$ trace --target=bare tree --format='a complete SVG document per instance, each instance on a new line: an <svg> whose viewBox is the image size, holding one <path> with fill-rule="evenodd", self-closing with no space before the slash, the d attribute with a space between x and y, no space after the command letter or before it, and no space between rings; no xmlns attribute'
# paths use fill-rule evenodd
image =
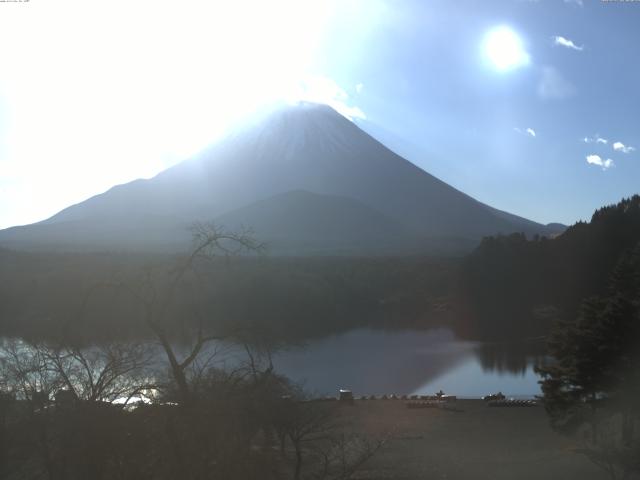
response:
<svg viewBox="0 0 640 480"><path fill-rule="evenodd" d="M231 256L246 252L261 253L264 246L254 240L250 231L230 232L213 224L197 223L192 226L193 246L189 254L177 260L175 265L158 278L152 271L147 270L142 281L137 285L120 282L110 284L126 291L142 306L144 314L144 322L159 343L167 359L172 378L175 383L180 403L187 404L193 399L188 377L189 369L194 366L199 356L209 343L226 339L230 336L208 331L205 316L193 308L189 313L191 317L189 323L182 319L182 324L191 329L189 346L186 353L180 354L172 341L169 318L171 308L175 306L180 287L186 284L193 290L191 293L200 298L206 298L207 293L204 289L203 272L198 267L218 256Z"/></svg>
<svg viewBox="0 0 640 480"><path fill-rule="evenodd" d="M312 480L347 480L353 478L355 474L359 472L367 461L371 459L386 442L386 438L378 439L372 439L356 435L348 435L344 433L331 437L327 446L318 448L320 452L318 466L309 476Z"/></svg>
<svg viewBox="0 0 640 480"><path fill-rule="evenodd" d="M0 347L0 357L2 381L5 389L12 392L20 399L28 402L36 407L43 406L49 400L51 395L63 387L60 377L48 361L46 349L40 348L36 345L19 339L5 339Z"/></svg>
<svg viewBox="0 0 640 480"><path fill-rule="evenodd" d="M170 273L171 278L167 290L160 300L157 311L152 304L147 311L146 322L159 341L166 355L182 401L187 403L190 399L191 393L187 379L187 370L196 360L203 349L208 343L227 338L217 334L206 333L203 316L199 316L196 321L195 338L188 353L180 361L164 327L164 321L170 306L175 298L177 288L187 274L191 273L199 280L199 273L196 269L197 262L210 260L217 255L236 255L245 251L259 252L263 247L251 237L250 232L232 233L211 224L205 224L197 223L192 228L194 246L190 254L175 267ZM196 285L202 289L202 282L198 281ZM159 299L154 292L154 303Z"/></svg>
<svg viewBox="0 0 640 480"><path fill-rule="evenodd" d="M385 444L386 438L372 439L351 433L342 420L339 406L332 402L322 402L288 398L283 400L278 426L292 446L293 453L292 478L296 480L304 479L315 480L346 480L352 478L363 466Z"/></svg>
<svg viewBox="0 0 640 480"><path fill-rule="evenodd" d="M50 401L60 391L68 391L76 400L108 402L120 401L124 404L134 396L141 394L155 386L149 369L153 355L147 345L136 342L116 342L83 348L76 346L54 346L44 343L31 343L20 340L11 340L4 343L0 350L5 388L15 393L22 399L37 403Z"/></svg>
<svg viewBox="0 0 640 480"><path fill-rule="evenodd" d="M134 396L143 395L156 386L151 373L152 353L149 346L141 343L111 342L111 343L82 348L75 346L66 346L54 348L48 347L43 349L43 353L51 368L58 377L65 390L71 393L75 399L92 402L118 402L125 406Z"/></svg>
<svg viewBox="0 0 640 480"><path fill-rule="evenodd" d="M294 450L294 467L293 476L294 480L298 480L301 478L303 463L303 454L305 444L322 442L330 438L330 433L335 427L334 423L335 415L334 409L326 405L314 402L306 402L298 401L288 406L288 411L284 421L283 428L287 438L290 440Z"/></svg>
<svg viewBox="0 0 640 480"><path fill-rule="evenodd" d="M100 478L116 454L117 446L126 433L122 426L124 420L122 408L133 396L142 394L152 386L148 369L151 358L147 348L137 343L117 343L83 347L55 346L42 342L32 343L21 340L5 340L0 348L0 383L6 394L14 395L18 400L8 414L14 437L20 437L20 453L12 463L14 471L27 478L45 476L51 479L74 478Z"/></svg>

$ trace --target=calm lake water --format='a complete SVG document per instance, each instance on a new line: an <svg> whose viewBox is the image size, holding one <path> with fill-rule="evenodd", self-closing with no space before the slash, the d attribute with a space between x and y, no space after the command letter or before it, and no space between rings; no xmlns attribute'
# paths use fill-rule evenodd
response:
<svg viewBox="0 0 640 480"><path fill-rule="evenodd" d="M537 376L532 367L543 359L521 345L487 344L458 340L451 331L444 329L425 331L387 331L360 329L312 342L303 347L292 348L278 354L274 359L274 365L279 372L304 385L306 390L322 395L335 395L339 388L351 389L355 395L410 394L432 394L439 390L461 397L479 397L499 390L509 397L531 397L540 393Z"/></svg>
<svg viewBox="0 0 640 480"><path fill-rule="evenodd" d="M448 329L422 330L384 330L358 329L310 342L304 346L288 348L272 357L276 371L302 385L307 392L318 396L335 395L340 388L351 389L355 395L390 395L433 394L441 389L446 393L465 398L477 398L500 390L509 397L528 398L540 394L539 379L533 370L534 365L545 359L528 345L492 344L460 340ZM238 346L219 344L213 347L217 352L215 364L219 367L233 368L241 363L246 364L248 358L245 351ZM166 368L164 354L158 347L157 356L159 368Z"/></svg>

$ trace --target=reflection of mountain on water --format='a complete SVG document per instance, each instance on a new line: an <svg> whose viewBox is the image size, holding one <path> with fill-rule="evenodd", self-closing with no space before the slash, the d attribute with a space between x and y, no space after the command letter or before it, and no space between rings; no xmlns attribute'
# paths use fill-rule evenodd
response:
<svg viewBox="0 0 640 480"><path fill-rule="evenodd" d="M474 357L474 343L457 341L450 331L442 329L422 332L414 331L388 332L360 329L312 343L304 348L297 348L278 354L274 361L277 370L295 380L304 382L308 390L322 394L335 393L338 388L350 388L357 394L386 394L390 393L407 394L412 393L420 386Z"/></svg>
<svg viewBox="0 0 640 480"><path fill-rule="evenodd" d="M499 373L509 373L524 376L532 364L537 364L543 361L543 346L538 344L510 343L489 343L478 345L475 352L483 370L491 372L495 371Z"/></svg>
<svg viewBox="0 0 640 480"><path fill-rule="evenodd" d="M334 396L339 388L350 388L356 395L409 394L434 394L438 389L463 397L477 397L499 390L510 396L520 396L528 398L540 393L538 378L531 368L534 351L520 347L510 347L505 344L484 345L474 342L459 340L449 329L421 330L384 330L358 329L311 342L303 347L293 347L279 352L272 358L276 371L299 383L311 394ZM232 369L247 361L245 349L237 345L216 344L208 354L216 353L216 367Z"/></svg>

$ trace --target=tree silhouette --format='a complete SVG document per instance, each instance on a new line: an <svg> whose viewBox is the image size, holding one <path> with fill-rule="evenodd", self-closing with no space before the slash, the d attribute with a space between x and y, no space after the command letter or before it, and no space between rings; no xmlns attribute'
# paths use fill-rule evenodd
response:
<svg viewBox="0 0 640 480"><path fill-rule="evenodd" d="M543 378L541 382L545 406L551 417L552 426L563 433L578 434L582 445L580 451L608 472L612 478L624 478L633 472L640 472L640 438L636 427L640 419L640 292L640 242L634 249L624 254L611 275L608 288L604 295L584 300L578 320L560 322L549 338L549 353L556 359L555 363L537 369Z"/></svg>

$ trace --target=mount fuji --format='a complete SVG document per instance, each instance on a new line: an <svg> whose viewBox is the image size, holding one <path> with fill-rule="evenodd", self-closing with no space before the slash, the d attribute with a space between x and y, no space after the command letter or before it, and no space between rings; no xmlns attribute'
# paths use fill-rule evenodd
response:
<svg viewBox="0 0 640 480"><path fill-rule="evenodd" d="M85 251L179 251L188 247L190 240L189 226L195 222L213 222L228 229L250 228L272 253L280 255L344 255L409 254L470 250L483 236L516 232L553 236L564 228L558 224L543 225L488 206L457 190L393 152L327 105L303 103L275 110L258 121L239 130L195 156L164 171L152 178L116 186L83 202L70 206L43 222L0 230L0 245L15 249Z"/></svg>

